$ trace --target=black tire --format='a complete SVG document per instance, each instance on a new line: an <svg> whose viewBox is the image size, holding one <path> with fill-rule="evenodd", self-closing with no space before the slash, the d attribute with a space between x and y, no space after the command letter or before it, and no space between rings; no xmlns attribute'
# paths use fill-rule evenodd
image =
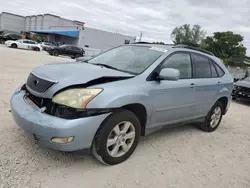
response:
<svg viewBox="0 0 250 188"><path fill-rule="evenodd" d="M71 57L71 59L75 59L75 57Z"/></svg>
<svg viewBox="0 0 250 188"><path fill-rule="evenodd" d="M139 121L136 115L133 113L129 111L125 110L121 110L111 114L111 115L107 117L101 125L97 132L93 141L92 147L92 151L95 157L104 164L113 165L121 163L130 157L136 148L139 142L141 133L141 126ZM131 146L125 154L119 157L114 157L109 154L107 146L107 140L114 128L116 126L120 123L124 122L125 121L131 122L134 127L135 134L134 141Z"/></svg>
<svg viewBox="0 0 250 188"><path fill-rule="evenodd" d="M12 45L11 43L11 48L17 48L18 47L17 44L13 43Z"/></svg>
<svg viewBox="0 0 250 188"><path fill-rule="evenodd" d="M40 51L40 48L36 47L35 46L34 51Z"/></svg>
<svg viewBox="0 0 250 188"><path fill-rule="evenodd" d="M54 56L58 56L59 55L58 51L54 50L53 53Z"/></svg>
<svg viewBox="0 0 250 188"><path fill-rule="evenodd" d="M77 54L75 55L75 59L76 59L83 56L80 56L82 55Z"/></svg>
<svg viewBox="0 0 250 188"><path fill-rule="evenodd" d="M212 132L216 130L220 124L220 123L222 119L224 108L221 102L217 101L213 106L207 115L204 122L200 125L200 128L206 132ZM221 113L218 120L219 120L218 123L217 122L215 126L211 126L211 118L214 112L214 111L216 108L220 108L221 112Z"/></svg>
<svg viewBox="0 0 250 188"><path fill-rule="evenodd" d="M232 97L232 100L237 100L237 98L236 97Z"/></svg>

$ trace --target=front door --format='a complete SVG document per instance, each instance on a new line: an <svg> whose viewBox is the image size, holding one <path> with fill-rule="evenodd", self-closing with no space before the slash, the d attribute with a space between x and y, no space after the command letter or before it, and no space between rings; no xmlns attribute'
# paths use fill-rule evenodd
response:
<svg viewBox="0 0 250 188"><path fill-rule="evenodd" d="M21 41L21 42L19 46L19 48L26 49L30 48L29 47L29 41L28 40L25 40Z"/></svg>
<svg viewBox="0 0 250 188"><path fill-rule="evenodd" d="M182 52L178 52L173 54L164 61L160 68L174 68L180 70L180 79L176 81L163 80L159 82L155 81L149 83L151 89L149 94L152 99L152 103L154 104L154 109L151 118L151 127L161 126L168 124L176 123L189 120L196 118L196 115L192 109L194 107L195 95L195 90L193 86L194 80L192 77L192 67L191 58L189 53Z"/></svg>

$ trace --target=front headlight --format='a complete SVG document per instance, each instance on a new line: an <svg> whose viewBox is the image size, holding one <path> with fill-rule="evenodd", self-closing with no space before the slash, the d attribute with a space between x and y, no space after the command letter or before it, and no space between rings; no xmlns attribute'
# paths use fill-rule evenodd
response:
<svg viewBox="0 0 250 188"><path fill-rule="evenodd" d="M87 89L78 88L74 89L70 89L62 92L53 97L52 101L55 103L63 105L74 108L86 108L87 104L96 96L103 90L101 89L93 88L91 89Z"/></svg>

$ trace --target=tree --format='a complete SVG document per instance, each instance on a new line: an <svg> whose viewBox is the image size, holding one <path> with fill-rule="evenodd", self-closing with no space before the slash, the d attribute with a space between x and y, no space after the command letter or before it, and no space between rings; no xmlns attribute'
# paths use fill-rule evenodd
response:
<svg viewBox="0 0 250 188"><path fill-rule="evenodd" d="M214 53L214 55L220 58L227 64L235 65L238 64L238 65L244 61L246 54L246 49L243 45L242 42L245 38L239 34L235 34L230 31L226 31L228 32L215 32L213 36L206 37L204 41L203 48Z"/></svg>
<svg viewBox="0 0 250 188"><path fill-rule="evenodd" d="M205 37L206 33L205 31L201 29L201 26L197 25L195 25L191 28L190 24L184 24L183 26L177 27L172 31L171 36L172 39L175 44L184 44L194 46L199 46L202 42Z"/></svg>

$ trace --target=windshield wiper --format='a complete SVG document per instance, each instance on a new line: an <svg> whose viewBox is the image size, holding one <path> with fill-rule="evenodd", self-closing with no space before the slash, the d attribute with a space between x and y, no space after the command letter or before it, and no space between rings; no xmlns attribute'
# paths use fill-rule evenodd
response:
<svg viewBox="0 0 250 188"><path fill-rule="evenodd" d="M93 65L101 66L111 69L120 71L122 71L118 69L109 65L98 63Z"/></svg>
<svg viewBox="0 0 250 188"><path fill-rule="evenodd" d="M128 73L134 75L138 75L136 73L128 71L118 69L118 68L113 67L109 65L98 63L92 65L102 66L110 69L111 69L123 72Z"/></svg>

